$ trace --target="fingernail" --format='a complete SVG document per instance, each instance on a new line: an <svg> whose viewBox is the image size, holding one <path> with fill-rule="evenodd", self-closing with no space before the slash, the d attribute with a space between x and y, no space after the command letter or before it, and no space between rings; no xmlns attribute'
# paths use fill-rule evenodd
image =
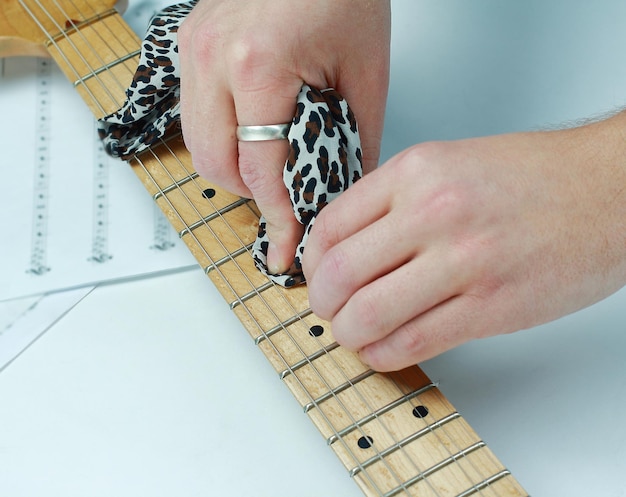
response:
<svg viewBox="0 0 626 497"><path fill-rule="evenodd" d="M280 255L279 251L277 247L274 243L270 241L268 246L267 257L267 261L268 271L272 274L278 274L284 272L287 268L283 268L283 264L280 259Z"/></svg>

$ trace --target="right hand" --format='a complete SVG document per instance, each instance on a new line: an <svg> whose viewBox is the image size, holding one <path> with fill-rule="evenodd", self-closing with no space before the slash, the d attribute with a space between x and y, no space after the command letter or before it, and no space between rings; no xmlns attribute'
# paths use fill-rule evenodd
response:
<svg viewBox="0 0 626 497"><path fill-rule="evenodd" d="M200 175L236 194L254 199L266 219L270 246L267 263L271 272L285 271L293 261L297 244L302 236L302 227L296 220L281 176L289 146L285 140L266 142L237 142L236 125L265 125L291 122L294 115L296 98L303 83L322 89L333 87L348 101L359 123L365 173L375 168L379 157L389 73L390 3L386 0L201 0L179 29L179 41L181 76L181 118L185 142L192 155L194 166Z"/></svg>

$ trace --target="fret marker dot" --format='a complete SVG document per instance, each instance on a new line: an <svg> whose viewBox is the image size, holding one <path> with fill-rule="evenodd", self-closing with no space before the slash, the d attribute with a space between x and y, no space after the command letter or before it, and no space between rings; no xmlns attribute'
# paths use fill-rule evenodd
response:
<svg viewBox="0 0 626 497"><path fill-rule="evenodd" d="M321 336L324 332L324 328L320 325L315 325L310 328L309 333L312 336L317 337Z"/></svg>
<svg viewBox="0 0 626 497"><path fill-rule="evenodd" d="M359 438L357 442L358 446L362 449L366 449L370 448L373 444L374 441L373 441L372 437L368 436L363 436Z"/></svg>
<svg viewBox="0 0 626 497"><path fill-rule="evenodd" d="M216 195L216 191L215 190L211 188L208 188L204 190L202 194L204 198L208 199L212 198Z"/></svg>
<svg viewBox="0 0 626 497"><path fill-rule="evenodd" d="M422 405L418 405L420 406L415 407L412 412L414 416L418 418L422 418L426 417L429 413L428 409L424 406Z"/></svg>

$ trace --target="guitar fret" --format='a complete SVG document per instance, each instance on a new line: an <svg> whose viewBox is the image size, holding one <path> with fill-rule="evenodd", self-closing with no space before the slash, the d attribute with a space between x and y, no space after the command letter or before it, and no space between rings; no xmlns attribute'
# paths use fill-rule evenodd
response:
<svg viewBox="0 0 626 497"><path fill-rule="evenodd" d="M528 496L526 494L512 475L509 470L504 469L487 478L473 487L461 493L456 497L468 497L477 493L484 494L486 490L490 490L494 497L503 496Z"/></svg>
<svg viewBox="0 0 626 497"><path fill-rule="evenodd" d="M141 50L138 49L120 57L114 61L105 64L98 68L91 69L90 72L81 77L74 81L73 85L76 87L80 85L85 83L87 80L112 69L117 65L125 62L133 58L137 57L141 54Z"/></svg>
<svg viewBox="0 0 626 497"><path fill-rule="evenodd" d="M467 458L474 452L486 447L485 442L480 442L461 451L420 474L404 482L393 489L385 493L383 497L393 497L402 493L421 497L424 493L422 489L417 490L415 487L421 482L425 487L427 482L433 487L437 488L436 495L453 495L456 497L468 497L477 493L482 493L503 478L510 476L510 472L504 469L495 474L488 477L477 483L473 483L469 478L465 483L471 487L458 495L455 490L453 494L441 493L441 485L433 485L434 482L428 482L428 478L443 470L449 465L462 462L463 458ZM491 495L495 497L502 494L495 492Z"/></svg>
<svg viewBox="0 0 626 497"><path fill-rule="evenodd" d="M105 15L95 15L88 19L84 19L81 13L64 12L65 23L68 27L64 29L64 24L54 24L54 38L50 39L47 49L69 81L79 81L76 89L96 117L100 118L119 109L126 97L125 91L131 81L137 66L139 39L130 29L119 30L126 25L117 11L110 11ZM97 51L93 50L93 46L99 46L103 49ZM94 71L102 68L106 68L95 75Z"/></svg>
<svg viewBox="0 0 626 497"><path fill-rule="evenodd" d="M212 213L206 216L199 220L187 225L187 226L178 233L181 238L186 234L202 226L209 224L213 220L217 218L222 217L227 213L232 210L243 205L247 204L248 200L242 198L218 211Z"/></svg>
<svg viewBox="0 0 626 497"><path fill-rule="evenodd" d="M449 422L460 418L460 413L455 412L429 425L414 433L410 436L383 450L378 452L376 455L354 467L349 472L350 476L353 477L373 464L390 455L394 452L404 447L418 439L433 432L434 430L443 426ZM477 443L483 443L482 441Z"/></svg>
<svg viewBox="0 0 626 497"><path fill-rule="evenodd" d="M392 408L391 404L396 402L399 397L408 405L413 398L428 390L426 389L417 389L415 393L407 393L399 390L387 376L378 374L365 378L352 388L346 389L333 396L317 407L322 413L334 419L332 429L325 437L330 445L337 441L340 434L344 438L354 431L361 432L364 426L373 420L378 419ZM335 372L334 377L325 373L325 369L332 365L332 360L322 360L315 366L321 371L330 387L337 387L347 379L364 373L368 368L361 365L355 353L352 360L354 364L351 369L352 374L339 375ZM324 393L323 385L316 386L307 384L308 389L315 394ZM339 412L343 412L345 416L334 416ZM446 410L439 418L450 413ZM409 415L413 406L408 406ZM346 361L343 355L339 359ZM309 415L315 416L314 410ZM413 422L408 426L414 426Z"/></svg>
<svg viewBox="0 0 626 497"><path fill-rule="evenodd" d="M361 450L362 454L356 453L357 458L350 472L355 480L365 478L374 480L382 495L395 495L399 492L409 495L456 495L469 489L475 489L495 472L499 473L506 469L495 460L484 442L478 438L459 415L456 413L434 425L430 429L420 430L420 437L415 437L409 442L403 441L402 447L391 450L379 447L385 437L385 430L378 426L372 426L365 432L372 442L370 447ZM344 450L337 450L337 454L344 460L348 458ZM348 445L357 443L356 434ZM367 459L362 458L369 453Z"/></svg>
<svg viewBox="0 0 626 497"><path fill-rule="evenodd" d="M178 132L154 145L150 148L136 155L129 161L136 171L146 172L140 176L145 187L154 198L160 192L165 189L169 189L172 185L193 175L197 177L197 182L199 189L203 190L208 187L213 186L217 194L213 199L223 196L237 197L210 184L198 176L192 165L191 154L185 147L182 135Z"/></svg>
<svg viewBox="0 0 626 497"><path fill-rule="evenodd" d="M294 374L309 394L312 400L324 394L337 388L351 378L359 376L370 369L359 360L357 355L339 347L337 343L333 342L319 349L308 356L304 356L301 352L289 353L288 343L277 343L278 349L287 351L288 365L280 374L283 379ZM345 390L333 398L339 399L342 395L346 395Z"/></svg>
<svg viewBox="0 0 626 497"><path fill-rule="evenodd" d="M341 437L345 437L346 435L372 420L379 417L389 411L410 400L435 387L432 383L407 395L405 395L369 414L350 426L345 428L328 439L327 442L329 445L337 441Z"/></svg>
<svg viewBox="0 0 626 497"><path fill-rule="evenodd" d="M329 326L311 313L305 286L285 290L272 284L255 267L250 252L256 233L260 214L254 202L244 201L200 178L195 171L179 130L173 131L159 143L130 160L135 172L247 330L308 415L326 439L337 438L330 446L367 496L401 494L439 497L457 495L468 497L475 493L513 496L525 493L453 408L417 366L397 373L383 374L373 372L360 362L357 355L336 345ZM83 0L43 3L38 0L20 0L20 7L33 17L24 19L29 31L42 30L40 43L53 33L47 48L97 118L117 111L125 99L125 91L136 69L140 42L108 0L95 3ZM363 449L358 442L371 436L372 447ZM80 12L91 12L87 20Z"/></svg>
<svg viewBox="0 0 626 497"><path fill-rule="evenodd" d="M279 375L281 379L285 379L289 375L294 373L303 367L309 365L317 359L329 353L340 346L335 342L326 348L306 357L295 364L286 369L282 371Z"/></svg>
<svg viewBox="0 0 626 497"><path fill-rule="evenodd" d="M193 173L176 182L171 184L168 186L161 189L154 194L152 198L153 198L154 202L163 196L168 193L179 188L185 184L191 181L201 179L197 173Z"/></svg>
<svg viewBox="0 0 626 497"><path fill-rule="evenodd" d="M295 385L301 390L301 395L295 396L301 400L301 405L312 400L318 392L313 389L312 379L310 378L311 374L323 392L331 387L324 387L324 383L320 379L315 367L310 369L311 361L319 360L323 356L336 349L338 345L334 343L321 350L312 354L301 361L294 361L295 358L304 356L303 351L299 346L297 342L284 337L284 333L280 333L259 343L258 347L268 358L281 379L289 384L290 380L293 376Z"/></svg>
<svg viewBox="0 0 626 497"><path fill-rule="evenodd" d="M45 45L48 49L61 39L95 22L101 21L107 17L119 13L114 9L110 9L104 12L96 14L88 18L80 20L74 20L68 23L66 29L57 31L57 34L50 34L48 39L45 43Z"/></svg>
<svg viewBox="0 0 626 497"><path fill-rule="evenodd" d="M293 316L300 315L309 310L309 306L305 287L298 287L287 289L274 285L260 295L256 295L233 309L235 313L251 333L255 340L261 335L290 320ZM248 282L248 287L245 292L238 293L235 297L248 293L252 287ZM249 264L254 267L253 259L247 255L242 257L249 259ZM255 269L259 276L265 282L265 278L259 271ZM237 288L245 287L247 282L241 282ZM256 287L261 285L252 285Z"/></svg>
<svg viewBox="0 0 626 497"><path fill-rule="evenodd" d="M264 291L274 286L274 283L269 279L266 283L258 287L244 295L233 301L229 305L230 309L233 309L239 305L243 304L248 300L258 295ZM219 261L215 264L218 265ZM251 249L251 247L248 248Z"/></svg>
<svg viewBox="0 0 626 497"><path fill-rule="evenodd" d="M309 403L304 406L304 412L307 412L323 403L323 402L356 385L367 378L377 373L373 370L369 369L368 370L360 374L339 386L324 394L320 396L313 401Z"/></svg>
<svg viewBox="0 0 626 497"><path fill-rule="evenodd" d="M389 385L393 380L383 375L383 382L378 374L364 380L353 388L348 389L328 399L316 409L310 410L308 414L320 430L330 444L344 462L348 471L358 464L364 462L369 456L364 453L358 459L341 448L345 446L356 447L361 436L375 435L377 451L396 445L400 441L405 439L407 444L412 441L411 437L424 428L435 426L437 422L446 419L450 416L459 417L458 413L442 397L436 388L427 389L418 396L413 396L414 402L403 403L392 410L384 413L366 423L357 424L357 428L346 432L343 436L335 441L335 436L343 430L355 424L370 412L383 405L385 395L381 398L381 392L397 390ZM418 412L428 413L417 417Z"/></svg>
<svg viewBox="0 0 626 497"><path fill-rule="evenodd" d="M223 266L235 260L241 260L240 256L244 255L248 255L249 251L252 250L253 243L243 246L220 259L214 262L208 266L204 268L205 272L207 275L212 271L217 270ZM228 304L232 310L234 307L232 302ZM236 271L241 271L241 266L238 266Z"/></svg>
<svg viewBox="0 0 626 497"><path fill-rule="evenodd" d="M313 364L305 366L294 375L287 376L285 380L307 413L327 440L345 428L354 424L369 413L394 400L399 396L417 390L430 383L427 377L417 368L406 371L401 375L397 373L388 374L372 373L358 358L354 353L338 348L326 357L320 358ZM446 415L451 411L434 406L433 414L437 419ZM409 412L410 423L406 426L412 429L415 423L415 417ZM315 404L315 399L323 398L323 402ZM358 380L350 386L351 378ZM401 434L407 437L411 432ZM317 408L312 410L311 403Z"/></svg>
<svg viewBox="0 0 626 497"><path fill-rule="evenodd" d="M194 246L201 251L201 265L206 268L225 258L233 258L232 254L239 253L254 242L258 233L257 220L253 212L244 203L217 216L212 216L208 221L195 226L194 230L180 230L182 239L189 246ZM170 219L177 214L167 209L168 203L163 209L175 228L181 228L185 224L179 219ZM247 227L240 232L233 232L231 228L232 223L241 223ZM250 257L247 251L237 258L239 259Z"/></svg>
<svg viewBox="0 0 626 497"><path fill-rule="evenodd" d="M405 491L409 487L421 480L423 480L440 470L446 466L455 462L460 458L468 455L478 449L485 447L485 443L481 441L466 448L451 456L403 483L394 489L384 494L384 497L392 497Z"/></svg>
<svg viewBox="0 0 626 497"><path fill-rule="evenodd" d="M480 492L485 489L490 487L503 478L511 476L511 472L505 469L493 475L479 483L475 485L471 488L466 491L461 493L456 497L468 497L475 494ZM503 494L496 492L494 495L503 495Z"/></svg>
<svg viewBox="0 0 626 497"><path fill-rule="evenodd" d="M172 211L169 216L176 231L183 234L192 229L196 229L225 214L238 207L246 205L248 201L239 197L230 197L215 199L225 204L217 206L215 202L208 202L203 191L193 181L182 184L179 188L172 189L157 198L156 203L164 210ZM241 221L258 225L255 213L252 209L245 209L247 213L242 212L238 213L248 216ZM228 231L233 232L232 228L228 226Z"/></svg>
<svg viewBox="0 0 626 497"><path fill-rule="evenodd" d="M373 430L389 429L393 431L393 438L384 430L377 435L385 437L377 442L378 451L395 445L404 440L410 442L414 436L424 428L437 425L437 422L451 417L458 417L456 410L445 400L436 387L427 386L420 389L406 402L395 405L393 409L381 410L385 399L378 399L374 397L377 393L374 389L380 386L378 382L373 381L369 384L362 385L359 394L373 399L368 407L373 411L380 411L378 415L373 417L358 416L364 411L353 407L351 411L354 422L337 424L335 434L341 434L340 438L344 440L357 438L363 434ZM338 399L344 402L357 402L352 398L355 394L349 391L345 396ZM416 416L414 410L419 407L426 410L425 416ZM334 445L337 440L330 435L327 439L328 445ZM407 426L395 426L400 418L405 422ZM359 462L366 461L365 456ZM322 405L322 409L326 408L326 404Z"/></svg>
<svg viewBox="0 0 626 497"><path fill-rule="evenodd" d="M250 255L251 244L244 247L229 254L224 254L223 258L215 260L207 260L208 265L202 264L205 268L207 274L229 305L234 301L254 290L266 284L267 278L256 269L253 258ZM250 333L255 329L253 316L249 316ZM248 315L248 312L239 310L244 315Z"/></svg>
<svg viewBox="0 0 626 497"><path fill-rule="evenodd" d="M255 344L258 345L265 340L277 333L283 331L289 327L293 324L297 322L303 321L308 316L312 315L312 311L309 307L308 309L296 314L287 320L272 328L260 335L255 338Z"/></svg>

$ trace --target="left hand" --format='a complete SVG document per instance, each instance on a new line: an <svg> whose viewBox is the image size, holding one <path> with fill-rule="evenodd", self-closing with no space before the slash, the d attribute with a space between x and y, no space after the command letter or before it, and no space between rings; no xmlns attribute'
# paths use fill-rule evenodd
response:
<svg viewBox="0 0 626 497"><path fill-rule="evenodd" d="M417 145L396 156L333 201L318 215L304 254L304 270L308 283L311 308L319 317L332 321L333 335L342 346L359 352L362 360L378 371L395 370L423 361L468 340L523 329L560 317L602 299L626 284L626 141L621 130L626 128L626 112L606 121L571 130L513 134L454 142Z"/></svg>
<svg viewBox="0 0 626 497"><path fill-rule="evenodd" d="M181 91L180 97L181 123L185 143L191 153L195 169L203 177L235 194L254 199L265 219L268 238L268 270L280 274L292 265L297 245L303 236L303 226L296 220L282 177L285 161L289 153L287 140L256 142L237 141L236 125L264 125L291 122L296 112L296 99L304 83L320 89L333 87L349 102L359 122L364 170L374 169L378 162L388 81L391 10L388 0L200 0L178 30Z"/></svg>

